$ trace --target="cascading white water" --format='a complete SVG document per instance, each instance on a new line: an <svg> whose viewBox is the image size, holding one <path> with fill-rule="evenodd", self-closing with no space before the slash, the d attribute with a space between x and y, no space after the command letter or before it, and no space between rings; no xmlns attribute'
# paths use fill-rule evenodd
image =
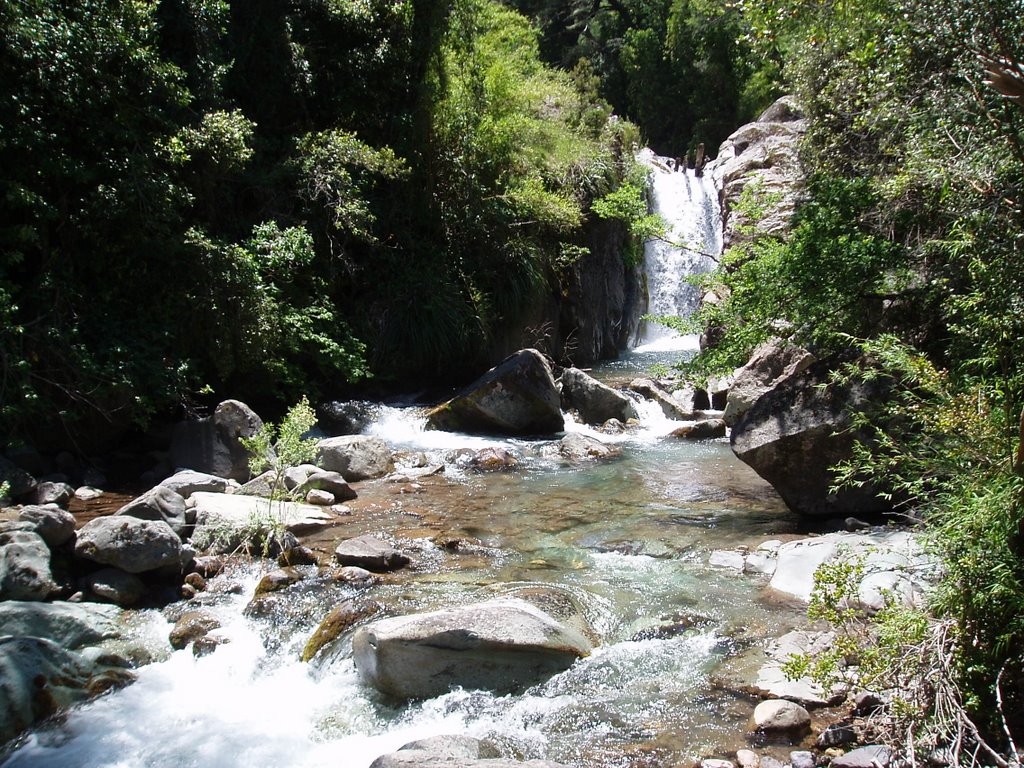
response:
<svg viewBox="0 0 1024 768"><path fill-rule="evenodd" d="M687 317L697 309L700 298L699 288L687 281L687 277L711 270L722 249L722 226L719 200L712 167L707 167L702 177L687 169L675 170L674 160L657 156L647 148L638 155L638 160L651 170L651 208L669 224L665 239L651 239L644 246L644 270L649 295L648 310L649 315ZM683 336L659 324L646 322L641 329L637 351L667 351L687 349L696 346L696 338Z"/></svg>

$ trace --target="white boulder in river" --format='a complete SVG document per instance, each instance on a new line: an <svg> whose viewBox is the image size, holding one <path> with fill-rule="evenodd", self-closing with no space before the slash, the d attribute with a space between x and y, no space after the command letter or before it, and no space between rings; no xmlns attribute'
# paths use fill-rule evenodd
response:
<svg viewBox="0 0 1024 768"><path fill-rule="evenodd" d="M385 693L401 698L426 698L442 694L457 686L473 689L486 689L502 693L519 690L564 670L592 650L592 644L582 633L557 621L544 611L519 598L502 598L458 608L381 620L360 629L354 635L352 645L355 665L362 681Z"/></svg>

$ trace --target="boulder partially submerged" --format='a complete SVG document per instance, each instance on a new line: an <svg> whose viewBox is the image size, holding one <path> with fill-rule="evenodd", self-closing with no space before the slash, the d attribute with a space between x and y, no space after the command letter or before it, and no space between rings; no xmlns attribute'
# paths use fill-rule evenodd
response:
<svg viewBox="0 0 1024 768"><path fill-rule="evenodd" d="M505 693L523 689L566 669L593 649L592 644L582 633L552 618L549 614L519 598L503 598L463 607L381 620L358 630L353 639L353 656L360 679L383 692L401 698L425 698L440 695L457 686Z"/></svg>
<svg viewBox="0 0 1024 768"><path fill-rule="evenodd" d="M253 437L263 425L262 419L250 408L238 400L227 400L219 404L209 418L182 422L175 426L171 447L171 462L176 467L185 468L243 482L249 479L251 473L249 466L251 452L242 444L241 439Z"/></svg>
<svg viewBox="0 0 1024 768"><path fill-rule="evenodd" d="M637 418L637 414L632 400L627 396L595 379L579 369L573 368L566 368L559 379L562 386L562 401L567 407L577 411L585 424L600 425L611 419L616 419L622 422Z"/></svg>
<svg viewBox="0 0 1024 768"><path fill-rule="evenodd" d="M538 350L525 349L517 352L489 371L454 398L432 410L428 415L427 426L434 429L481 434L538 435L559 432L564 429L564 421L560 408L560 396L549 363Z"/></svg>

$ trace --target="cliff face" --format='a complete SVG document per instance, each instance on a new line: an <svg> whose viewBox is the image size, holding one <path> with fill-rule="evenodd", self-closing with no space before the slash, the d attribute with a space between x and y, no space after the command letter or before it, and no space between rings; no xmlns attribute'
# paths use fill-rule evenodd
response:
<svg viewBox="0 0 1024 768"><path fill-rule="evenodd" d="M715 172L721 183L721 200L724 229L723 244L727 248L755 238L762 234L778 235L784 233L788 227L805 178L799 159L799 142L806 129L806 122L793 96L784 96L778 100L755 121L738 128L720 147ZM751 184L758 184L764 207L755 218L736 206L742 193Z"/></svg>
<svg viewBox="0 0 1024 768"><path fill-rule="evenodd" d="M544 351L559 363L584 366L602 359L614 358L631 344L646 300L641 267L628 266L622 258L626 248L626 234L620 222L596 219L587 226L586 244L590 252L578 260L557 282L561 288L553 289L536 301L522 318L492 345L491 358L499 361L519 348L532 347Z"/></svg>

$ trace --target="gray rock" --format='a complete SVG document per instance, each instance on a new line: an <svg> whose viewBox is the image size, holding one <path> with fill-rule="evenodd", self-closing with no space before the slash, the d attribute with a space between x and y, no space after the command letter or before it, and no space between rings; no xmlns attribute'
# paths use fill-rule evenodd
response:
<svg viewBox="0 0 1024 768"><path fill-rule="evenodd" d="M563 458L571 462L580 462L594 460L603 460L618 457L622 452L620 448L608 445L594 438L578 433L569 433L557 445L558 454Z"/></svg>
<svg viewBox="0 0 1024 768"><path fill-rule="evenodd" d="M331 493L334 497L336 502L343 502L358 498L356 492L339 472L319 470L309 474L305 481L294 489L299 494L304 494L311 490L322 490Z"/></svg>
<svg viewBox="0 0 1024 768"><path fill-rule="evenodd" d="M432 410L428 415L428 428L482 434L537 435L558 432L565 427L560 408L560 397L547 360L537 350L525 349L517 352L489 371L454 398Z"/></svg>
<svg viewBox="0 0 1024 768"><path fill-rule="evenodd" d="M758 754L748 749L739 749L736 753L736 763L739 768L760 768L761 761Z"/></svg>
<svg viewBox="0 0 1024 768"><path fill-rule="evenodd" d="M290 491L304 483L310 474L310 470L306 468L307 466L289 467L282 472L282 482L285 488Z"/></svg>
<svg viewBox="0 0 1024 768"><path fill-rule="evenodd" d="M452 735L433 737L412 742L403 746L396 752L380 756L371 764L370 768L566 768L562 765L544 760L531 760L522 762L500 757L496 749L491 745L468 736Z"/></svg>
<svg viewBox="0 0 1024 768"><path fill-rule="evenodd" d="M885 745L869 745L851 751L843 755L833 758L830 764L831 768L888 768L891 761L891 750Z"/></svg>
<svg viewBox="0 0 1024 768"><path fill-rule="evenodd" d="M479 472L495 472L510 471L518 469L520 464L518 457L512 452L504 448L490 446L475 450L467 448L461 449L448 456L458 467Z"/></svg>
<svg viewBox="0 0 1024 768"><path fill-rule="evenodd" d="M81 486L74 491L75 498L84 501L88 501L96 499L103 495L103 491L99 488L88 486Z"/></svg>
<svg viewBox="0 0 1024 768"><path fill-rule="evenodd" d="M317 506L330 506L334 504L336 500L333 494L328 491L317 489L310 489L305 496L305 502Z"/></svg>
<svg viewBox="0 0 1024 768"><path fill-rule="evenodd" d="M763 234L781 234L787 231L799 194L803 187L804 176L799 160L798 145L807 126L793 97L784 96L763 113L756 122L742 126L721 145L715 165L715 173L722 185L724 229L724 247L728 248ZM777 200L756 218L752 218L736 205L743 190L751 184L759 185L761 194L777 196Z"/></svg>
<svg viewBox="0 0 1024 768"><path fill-rule="evenodd" d="M185 499L189 498L192 494L199 491L217 493L225 493L238 486L227 478L189 469L181 470L161 481L160 485L170 489Z"/></svg>
<svg viewBox="0 0 1024 768"><path fill-rule="evenodd" d="M725 759L713 758L706 758L701 760L700 768L736 768L735 764L731 761Z"/></svg>
<svg viewBox="0 0 1024 768"><path fill-rule="evenodd" d="M180 494L168 487L158 485L120 508L115 514L119 516L129 516L143 520L158 521L163 521L176 533L181 537L186 527L185 500Z"/></svg>
<svg viewBox="0 0 1024 768"><path fill-rule="evenodd" d="M56 588L50 568L50 551L42 537L33 531L25 530L7 530L0 533L0 600L45 600Z"/></svg>
<svg viewBox="0 0 1024 768"><path fill-rule="evenodd" d="M342 566L354 566L377 572L384 572L396 570L408 564L411 560L408 556L378 537L371 535L366 535L340 542L335 551L335 559Z"/></svg>
<svg viewBox="0 0 1024 768"><path fill-rule="evenodd" d="M79 530L74 550L77 557L117 568L130 573L141 573L181 564L183 550L180 538L166 522L145 520L125 515L115 515L93 519Z"/></svg>
<svg viewBox="0 0 1024 768"><path fill-rule="evenodd" d="M824 652L833 644L834 636L831 632L811 632L795 629L768 643L764 649L766 659L758 670L753 689L763 695L795 702L808 707L817 707L839 704L846 696L845 688L825 691L808 677L792 679L785 673L784 667L793 655L806 654L813 656Z"/></svg>
<svg viewBox="0 0 1024 768"><path fill-rule="evenodd" d="M19 513L19 520L31 523L36 533L40 535L51 549L62 546L74 535L76 523L74 516L69 512L58 507L42 506L24 506Z"/></svg>
<svg viewBox="0 0 1024 768"><path fill-rule="evenodd" d="M771 589L806 602L810 600L816 570L822 565L855 558L861 560L863 571L858 588L858 606L869 611L881 610L887 599L895 599L909 607L919 604L930 583L937 575L937 565L926 554L915 532L881 528L857 533L839 532L785 543L778 547L775 570L769 585Z"/></svg>
<svg viewBox="0 0 1024 768"><path fill-rule="evenodd" d="M346 482L356 482L381 477L394 470L393 454L385 441L377 437L361 435L351 435L324 439L318 443L318 466L327 471L339 473Z"/></svg>
<svg viewBox="0 0 1024 768"><path fill-rule="evenodd" d="M747 363L737 371L726 402L723 418L727 426L734 426L762 395L784 382L802 373L815 361L815 357L804 349L790 344L771 340L756 349Z"/></svg>
<svg viewBox="0 0 1024 768"><path fill-rule="evenodd" d="M353 656L360 679L383 692L401 698L419 698L440 695L455 686L504 692L519 690L566 669L593 649L591 642L579 632L556 621L548 614L523 600L512 598L428 613L381 620L358 630L353 638Z"/></svg>
<svg viewBox="0 0 1024 768"><path fill-rule="evenodd" d="M36 602L4 601L0 604L0 634L6 635L38 637L51 640L64 648L74 650L95 645L105 640L116 638L122 634L117 621L122 612L115 606L61 602Z"/></svg>
<svg viewBox="0 0 1024 768"><path fill-rule="evenodd" d="M116 568L104 568L85 577L84 581L94 595L105 601L121 606L131 606L140 602L146 594L146 586L138 576L130 574Z"/></svg>
<svg viewBox="0 0 1024 768"><path fill-rule="evenodd" d="M67 482L40 481L32 493L34 505L49 505L66 506L73 496L74 490Z"/></svg>
<svg viewBox="0 0 1024 768"><path fill-rule="evenodd" d="M674 420L687 420L693 417L693 412L685 409L654 381L649 379L639 378L631 381L628 388L645 398L658 404L666 418Z"/></svg>
<svg viewBox="0 0 1024 768"><path fill-rule="evenodd" d="M830 491L837 479L832 467L852 456L852 447L857 435L851 428L851 412L872 403L876 404L887 396L882 381L841 386L831 381L832 368L817 362L800 374L791 377L761 396L732 428L731 444L735 454L771 484L791 509L807 516L842 517L851 514L870 514L892 510L894 500L883 498L871 484Z"/></svg>
<svg viewBox="0 0 1024 768"><path fill-rule="evenodd" d="M562 386L562 402L568 408L575 409L586 424L600 425L611 419L616 419L624 423L631 418L638 418L633 402L629 397L602 383L577 368L565 368L559 380Z"/></svg>
<svg viewBox="0 0 1024 768"><path fill-rule="evenodd" d="M331 574L332 580L345 583L357 587L364 588L372 586L380 581L380 577L369 570L356 566L345 566L338 569Z"/></svg>
<svg viewBox="0 0 1024 768"><path fill-rule="evenodd" d="M7 742L29 727L75 704L93 697L116 685L124 684L133 678L131 673L121 669L104 669L87 661L77 653L66 649L51 640L35 637L0 637L0 743Z"/></svg>
<svg viewBox="0 0 1024 768"><path fill-rule="evenodd" d="M695 421L678 428L671 433L673 437L690 440L705 440L726 437L726 423L721 419L707 419L705 420Z"/></svg>
<svg viewBox="0 0 1024 768"><path fill-rule="evenodd" d="M798 750L790 753L790 765L794 768L815 768L816 763L814 753L804 750Z"/></svg>
<svg viewBox="0 0 1024 768"><path fill-rule="evenodd" d="M776 699L760 702L754 710L753 718L755 727L758 731L769 733L782 733L790 735L799 735L806 731L810 728L811 718L805 707L791 701Z"/></svg>
<svg viewBox="0 0 1024 768"><path fill-rule="evenodd" d="M238 490L238 495L270 499L276 491L284 490L283 482L278 486L278 473L274 470L268 470L245 482Z"/></svg>
<svg viewBox="0 0 1024 768"><path fill-rule="evenodd" d="M219 404L210 418L179 423L174 430L170 452L172 465L243 482L250 477L249 461L251 453L240 443L240 438L249 438L256 434L263 425L262 420L245 404L235 400L228 400Z"/></svg>
<svg viewBox="0 0 1024 768"><path fill-rule="evenodd" d="M0 456L0 486L7 482L9 496L13 499L18 499L32 492L37 487L37 481L28 473L6 458Z"/></svg>

